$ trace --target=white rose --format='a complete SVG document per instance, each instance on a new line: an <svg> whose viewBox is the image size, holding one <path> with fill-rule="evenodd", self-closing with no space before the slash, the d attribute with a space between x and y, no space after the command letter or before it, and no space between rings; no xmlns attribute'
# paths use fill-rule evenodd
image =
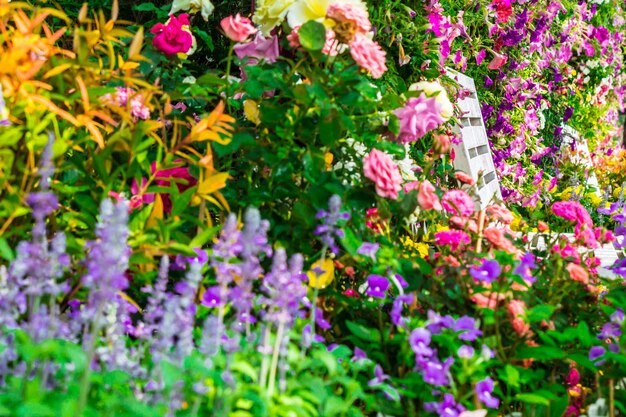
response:
<svg viewBox="0 0 626 417"><path fill-rule="evenodd" d="M452 117L454 113L454 108L449 98L445 89L436 81L431 82L425 81L421 81L410 86L409 91L421 91L430 97L436 96L435 98L440 107L440 116L446 121Z"/></svg>

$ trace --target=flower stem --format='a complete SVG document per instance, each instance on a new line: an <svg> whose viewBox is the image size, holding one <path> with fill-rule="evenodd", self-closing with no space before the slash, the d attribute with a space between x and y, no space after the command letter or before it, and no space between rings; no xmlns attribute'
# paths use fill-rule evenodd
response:
<svg viewBox="0 0 626 417"><path fill-rule="evenodd" d="M278 328L274 345L274 349L272 359L270 374L268 385L268 392L270 399L274 393L276 374L278 364L278 360L280 351L281 340L282 340L285 327L285 323L281 321Z"/></svg>

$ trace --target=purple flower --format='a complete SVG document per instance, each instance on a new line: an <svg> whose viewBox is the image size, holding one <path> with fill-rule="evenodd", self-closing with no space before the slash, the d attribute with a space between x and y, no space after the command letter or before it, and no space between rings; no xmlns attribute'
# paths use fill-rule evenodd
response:
<svg viewBox="0 0 626 417"><path fill-rule="evenodd" d="M603 325L601 331L598 335L598 339L602 340L607 339L613 337L618 337L622 334L619 323L608 322Z"/></svg>
<svg viewBox="0 0 626 417"><path fill-rule="evenodd" d="M498 398L493 396L494 382L489 376L483 380L479 381L476 385L475 390L479 399L486 407L496 409L499 407L500 401Z"/></svg>
<svg viewBox="0 0 626 417"><path fill-rule="evenodd" d="M427 329L423 328L415 328L411 333L409 337L409 343L412 349L417 356L425 357L429 357L433 355L433 350L429 347L431 340L431 333Z"/></svg>
<svg viewBox="0 0 626 417"><path fill-rule="evenodd" d="M494 260L485 260L481 266L479 267L470 268L469 272L472 277L477 280L482 282L491 283L497 279L501 272L501 268L498 262Z"/></svg>
<svg viewBox="0 0 626 417"><path fill-rule="evenodd" d="M458 349L457 354L459 357L469 359L473 357L475 352L473 347L468 345L463 345Z"/></svg>
<svg viewBox="0 0 626 417"><path fill-rule="evenodd" d="M453 330L456 332L461 332L458 336L460 340L471 341L476 340L483 333L477 327L474 319L468 316L463 316L456 320L454 326Z"/></svg>
<svg viewBox="0 0 626 417"><path fill-rule="evenodd" d="M422 376L425 382L431 385L440 386L446 386L450 383L448 375L449 375L449 370L454 361L452 357L450 357L443 363L440 362L438 358L434 357L427 361L424 365L422 369Z"/></svg>
<svg viewBox="0 0 626 417"><path fill-rule="evenodd" d="M385 374L380 364L376 364L375 369L375 377L371 380L368 382L368 386L373 387L377 386L381 384L386 380L389 379L389 376Z"/></svg>
<svg viewBox="0 0 626 417"><path fill-rule="evenodd" d="M197 248L199 247L193 249L197 256L185 256L180 254L176 256L173 266L174 269L185 270L187 266L193 262L197 261L203 265L207 263L209 259L207 252L201 248Z"/></svg>
<svg viewBox="0 0 626 417"><path fill-rule="evenodd" d="M529 252L524 255L517 266L513 269L513 273L518 275L526 281L533 282L537 280L530 274L530 270L537 268L535 261L535 256Z"/></svg>
<svg viewBox="0 0 626 417"><path fill-rule="evenodd" d="M428 325L425 327L433 334L440 334L443 328L447 328L451 329L454 325L455 322L453 317L449 315L442 316L435 312L429 309L428 314Z"/></svg>
<svg viewBox="0 0 626 417"><path fill-rule="evenodd" d="M238 58L243 59L248 58L246 65L256 65L259 60L264 60L268 63L274 63L280 55L278 41L278 37L274 35L268 38L263 37L260 32L257 32L256 36L251 42L245 43L237 43L234 47L234 51Z"/></svg>
<svg viewBox="0 0 626 417"><path fill-rule="evenodd" d="M425 411L429 411L434 413L441 417L459 417L460 415L466 409L460 404L456 404L453 394L445 393L442 402L433 402L424 404Z"/></svg>
<svg viewBox="0 0 626 417"><path fill-rule="evenodd" d="M379 248L379 244L377 243L364 242L358 249L357 252L359 254L370 257L373 261L376 261L376 254Z"/></svg>
<svg viewBox="0 0 626 417"><path fill-rule="evenodd" d="M213 286L208 288L207 288L205 292L201 301L201 304L207 307L212 308L218 307L222 304L220 299L221 291L221 286Z"/></svg>
<svg viewBox="0 0 626 417"><path fill-rule="evenodd" d="M414 298L413 294L405 294L399 296L394 300L392 308L390 315L392 319L393 324L397 326L404 327L406 322L402 316L402 312L404 304L410 304L414 302Z"/></svg>
<svg viewBox="0 0 626 417"><path fill-rule="evenodd" d="M369 359L367 357L367 355L364 351L357 347L355 347L354 350L352 361L357 361Z"/></svg>
<svg viewBox="0 0 626 417"><path fill-rule="evenodd" d="M624 322L625 316L624 311L620 308L618 308L615 312L611 314L610 318L612 322L618 323L620 324Z"/></svg>
<svg viewBox="0 0 626 417"><path fill-rule="evenodd" d="M604 347L600 346L595 346L590 349L589 354L589 360L593 362L597 366L601 366L605 361L606 360L601 360L597 361L597 359L601 357L605 354L606 350Z"/></svg>
<svg viewBox="0 0 626 417"><path fill-rule="evenodd" d="M390 285L388 279L382 276L378 275L370 275L368 278L368 289L365 294L368 296L378 298L385 298L386 296L385 292L386 292Z"/></svg>

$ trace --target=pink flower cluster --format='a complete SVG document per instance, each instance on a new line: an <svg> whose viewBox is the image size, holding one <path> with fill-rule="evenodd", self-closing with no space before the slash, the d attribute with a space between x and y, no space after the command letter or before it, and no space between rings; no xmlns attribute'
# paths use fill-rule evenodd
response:
<svg viewBox="0 0 626 417"><path fill-rule="evenodd" d="M423 92L418 98L413 97L408 100L405 107L395 110L394 113L400 120L400 132L397 139L403 143L407 143L416 141L432 130L438 127L443 121L440 110L440 106L436 101L435 97L428 98Z"/></svg>
<svg viewBox="0 0 626 417"><path fill-rule="evenodd" d="M442 202L443 207L447 212L465 217L467 217L473 214L475 207L473 199L463 190L449 190L443 195Z"/></svg>
<svg viewBox="0 0 626 417"><path fill-rule="evenodd" d="M532 335L529 324L525 322L524 318L526 311L526 305L523 301L517 300L511 300L508 305L507 309L511 317L511 323L516 333L521 337L528 336Z"/></svg>
<svg viewBox="0 0 626 417"><path fill-rule="evenodd" d="M121 87L116 87L116 92L112 94L102 95L101 100L107 103L124 108L130 105L131 115L137 119L146 120L150 118L150 110L143 102L143 96L131 88Z"/></svg>
<svg viewBox="0 0 626 417"><path fill-rule="evenodd" d="M390 156L383 152L373 148L370 153L364 157L363 161L364 167L364 175L375 183L376 193L382 197L397 199L398 193L401 189L402 179L400 172L397 166L393 161Z"/></svg>
<svg viewBox="0 0 626 417"><path fill-rule="evenodd" d="M435 233L435 244L442 246L450 246L452 251L456 251L460 246L468 244L472 241L471 240L468 234L462 231L456 230L448 230Z"/></svg>
<svg viewBox="0 0 626 417"><path fill-rule="evenodd" d="M171 15L169 20L165 24L159 23L152 27L150 32L156 35L153 40L153 45L166 55L171 56L181 53L187 53L191 48L193 44L193 37L189 29L189 14L181 14L179 17Z"/></svg>

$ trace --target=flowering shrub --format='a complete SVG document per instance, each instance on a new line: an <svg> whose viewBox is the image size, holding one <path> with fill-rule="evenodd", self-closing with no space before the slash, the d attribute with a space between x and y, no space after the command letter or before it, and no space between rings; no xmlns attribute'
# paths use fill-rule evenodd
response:
<svg viewBox="0 0 626 417"><path fill-rule="evenodd" d="M0 186L0 415L307 416L528 415L579 416L597 399L608 397L610 410L626 411L626 397L616 382L622 379L624 257L609 267L596 254L607 244L622 251L626 232L617 112L622 108L624 12L619 4L578 1L549 2L497 0L470 4L445 0L409 5L404 2L348 0L263 0L223 4L194 0L162 4L105 2L106 13L60 0L63 10L0 0ZM455 170L453 145L461 140L459 101L470 95L444 69L447 65L474 77L505 201L480 202L477 195L485 180ZM579 140L562 146L566 124L578 130ZM604 195L586 186L594 171ZM591 153L582 155L582 138L587 140Z"/></svg>

